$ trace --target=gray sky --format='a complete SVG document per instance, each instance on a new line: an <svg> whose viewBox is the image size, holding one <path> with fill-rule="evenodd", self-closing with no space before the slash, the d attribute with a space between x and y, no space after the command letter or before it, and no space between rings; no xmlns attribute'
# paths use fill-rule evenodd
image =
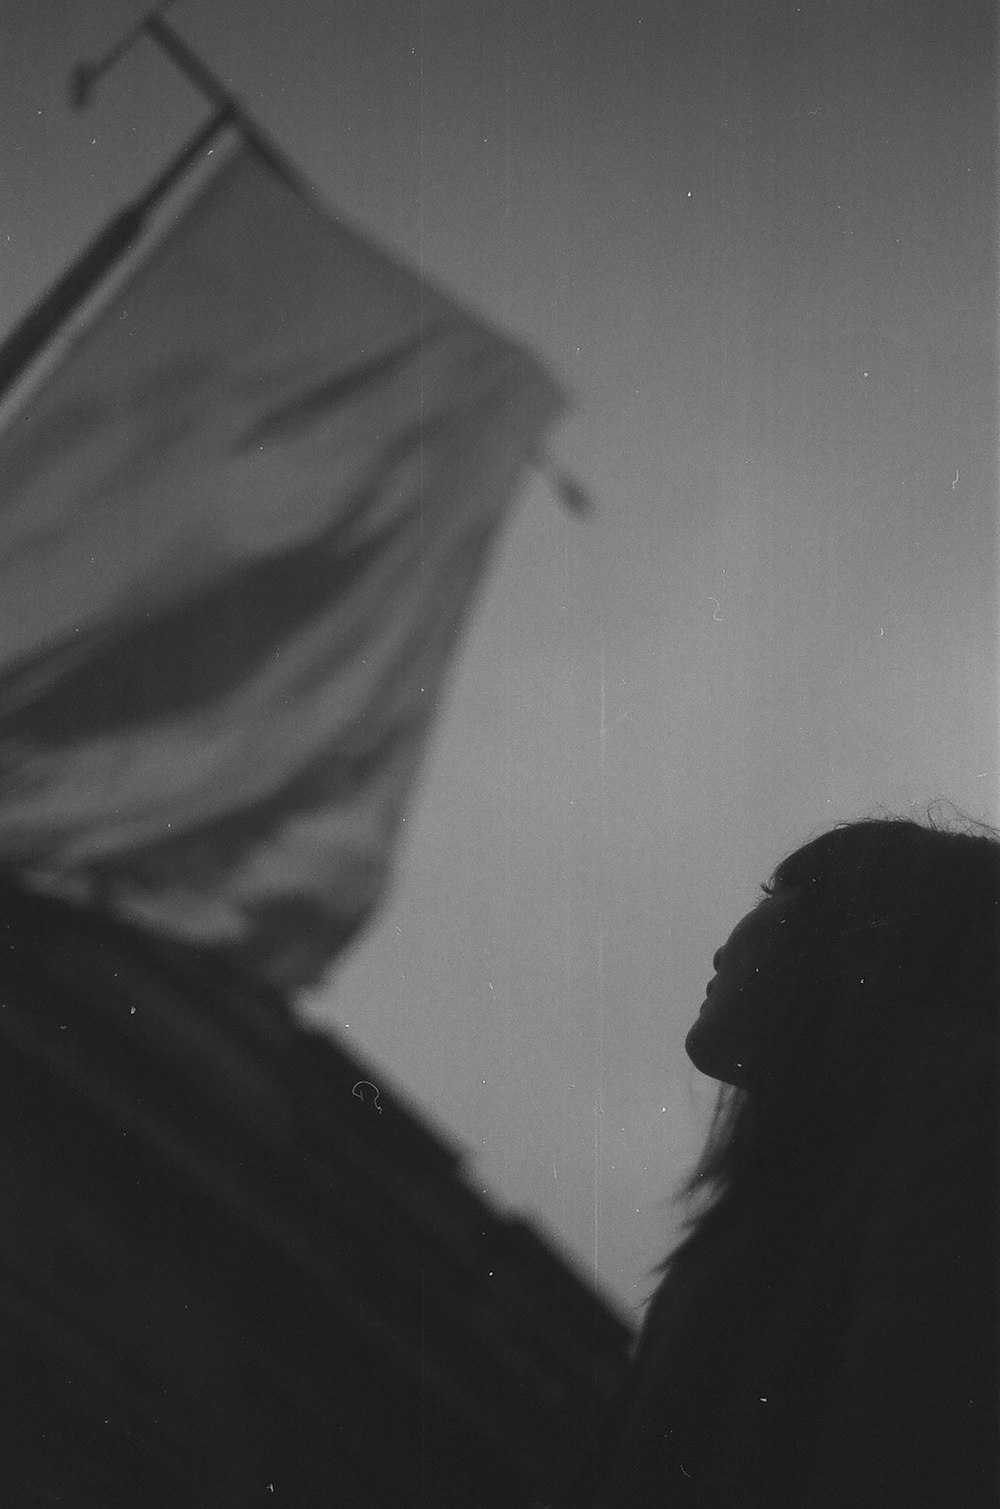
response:
<svg viewBox="0 0 1000 1509"><path fill-rule="evenodd" d="M674 1227L665 1199L697 1149L712 1089L684 1060L683 1034L701 1002L711 955L782 852L830 822L885 807L908 813L939 797L995 822L999 803L997 702L995 16L982 0L662 1L614 0L181 0L172 17L303 167L326 200L533 346L576 396L550 447L595 499L590 520L570 519L539 481L527 486L465 645L408 829L393 904L311 1006L462 1144L481 1188L538 1218L563 1250L629 1307L640 1301ZM0 313L8 326L114 207L153 172L199 116L199 104L149 48L125 62L87 114L73 118L62 103L68 66L103 50L142 9L121 0L33 0L0 20Z"/></svg>

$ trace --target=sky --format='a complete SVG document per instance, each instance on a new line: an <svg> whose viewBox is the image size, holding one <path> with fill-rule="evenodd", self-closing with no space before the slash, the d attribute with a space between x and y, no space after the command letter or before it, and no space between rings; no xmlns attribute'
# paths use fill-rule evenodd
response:
<svg viewBox="0 0 1000 1509"><path fill-rule="evenodd" d="M572 397L548 452L592 497L589 517L570 516L543 476L527 478L456 665L402 847L394 892L377 923L305 1005L463 1150L472 1182L510 1210L530 1217L580 1271L635 1317L677 1227L671 1194L697 1154L715 1090L685 1060L682 1039L703 998L712 955L781 855L827 825L882 809L917 814L936 801L995 822L1000 817L996 379L996 17L984 0L655 0L179 0L170 19L297 162L324 201L537 351ZM0 15L0 323L8 328L111 212L151 177L205 112L196 97L147 43L122 62L83 115L65 105L69 67L108 48L143 10L122 0L34 0Z"/></svg>

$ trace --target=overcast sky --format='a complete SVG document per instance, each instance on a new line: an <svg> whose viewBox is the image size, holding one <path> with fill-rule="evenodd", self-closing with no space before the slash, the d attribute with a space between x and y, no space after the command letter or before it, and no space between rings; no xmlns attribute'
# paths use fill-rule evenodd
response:
<svg viewBox="0 0 1000 1509"><path fill-rule="evenodd" d="M532 346L575 395L550 451L593 495L592 517L571 519L539 480L528 482L463 649L408 830L392 905L310 1006L461 1145L480 1189L538 1220L565 1253L628 1308L639 1304L674 1228L666 1198L697 1150L712 1089L684 1060L683 1034L702 1000L712 953L782 853L832 821L886 807L908 814L937 799L998 819L995 18L985 0L682 0L181 0L171 17L298 162L324 199ZM84 116L64 106L69 65L104 50L142 10L121 0L36 0L5 8L0 26L0 314L8 326L124 197L145 182L202 114L198 101L148 45L125 61Z"/></svg>

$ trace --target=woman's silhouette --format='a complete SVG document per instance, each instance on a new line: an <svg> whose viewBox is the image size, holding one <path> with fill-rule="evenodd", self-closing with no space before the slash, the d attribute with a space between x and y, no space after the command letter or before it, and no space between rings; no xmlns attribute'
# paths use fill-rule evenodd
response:
<svg viewBox="0 0 1000 1509"><path fill-rule="evenodd" d="M758 904L714 957L716 973L686 1045L694 1064L724 1083L706 1146L685 1190L694 1212L652 1298L630 1378L601 1446L567 1503L592 1509L698 1506L703 1509L993 1509L999 1501L1000 1414L998 1022L1000 1011L1000 842L990 830L955 831L890 818L841 826L812 841L780 864Z"/></svg>

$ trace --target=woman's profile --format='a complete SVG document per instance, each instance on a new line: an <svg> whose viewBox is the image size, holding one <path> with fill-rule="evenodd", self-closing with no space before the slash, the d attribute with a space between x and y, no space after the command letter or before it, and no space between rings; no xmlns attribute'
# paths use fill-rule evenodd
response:
<svg viewBox="0 0 1000 1509"><path fill-rule="evenodd" d="M1000 841L992 831L882 818L837 826L780 863L761 900L715 955L715 975L685 1045L696 1066L723 1084L705 1149L684 1190L691 1208L683 1239L662 1267L627 1383L599 1448L565 1503L578 1509L702 1506L706 1509L985 1509L999 1502L1000 1414L998 1026L1000 1019Z"/></svg>

